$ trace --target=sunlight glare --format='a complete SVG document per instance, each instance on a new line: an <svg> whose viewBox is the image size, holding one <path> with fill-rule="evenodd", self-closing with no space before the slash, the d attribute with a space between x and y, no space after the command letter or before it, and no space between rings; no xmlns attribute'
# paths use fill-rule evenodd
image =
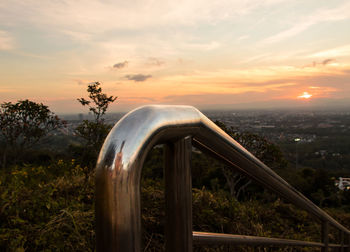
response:
<svg viewBox="0 0 350 252"><path fill-rule="evenodd" d="M307 92L303 92L303 94L297 97L303 99L308 99L312 97L312 95Z"/></svg>

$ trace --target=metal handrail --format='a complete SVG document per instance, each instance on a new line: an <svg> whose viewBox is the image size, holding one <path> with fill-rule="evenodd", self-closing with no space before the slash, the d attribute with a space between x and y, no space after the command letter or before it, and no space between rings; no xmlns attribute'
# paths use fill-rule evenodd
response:
<svg viewBox="0 0 350 252"><path fill-rule="evenodd" d="M153 105L141 107L125 115L113 128L106 139L99 156L96 171L96 223L97 251L141 251L141 230L140 185L141 171L146 155L155 144L165 143L167 147L166 154L166 190L168 223L173 223L166 229L167 251L177 251L172 246L176 246L178 251L191 251L193 238L192 229L191 183L189 162L192 142L196 147L210 152L233 167L289 201L317 217L322 222L322 242L320 246L326 252L330 246L328 240L329 224L340 230L342 239L341 247L349 247L344 245L344 238L350 238L350 231L343 226L318 207L250 153L195 108L188 106ZM201 239L194 234L194 240L197 241Z"/></svg>

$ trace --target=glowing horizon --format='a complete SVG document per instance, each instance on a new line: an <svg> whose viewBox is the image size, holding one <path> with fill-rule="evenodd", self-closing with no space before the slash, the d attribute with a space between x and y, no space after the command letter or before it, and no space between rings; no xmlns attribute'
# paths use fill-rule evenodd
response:
<svg viewBox="0 0 350 252"><path fill-rule="evenodd" d="M101 81L104 92L119 97L118 101L111 107L112 111L125 110L146 104L186 104L204 107L254 107L295 106L300 99L309 100L308 104L324 105L328 102L350 107L350 34L348 30L350 23L350 3L346 1L319 2L314 0L307 3L298 1L276 0L261 1L255 0L247 2L235 0L202 1L200 5L194 1L173 2L169 0L130 2L95 0L70 1L66 0L39 1L29 0L25 1L15 0L0 2L0 71L2 78L0 86L0 102L29 99L47 104L53 110L59 112L85 111L75 99L79 97L85 97L87 84L94 81ZM303 92L310 94L309 98L303 96Z"/></svg>
<svg viewBox="0 0 350 252"><path fill-rule="evenodd" d="M296 98L306 99L310 99L313 95L308 93L309 92L302 92L304 93Z"/></svg>

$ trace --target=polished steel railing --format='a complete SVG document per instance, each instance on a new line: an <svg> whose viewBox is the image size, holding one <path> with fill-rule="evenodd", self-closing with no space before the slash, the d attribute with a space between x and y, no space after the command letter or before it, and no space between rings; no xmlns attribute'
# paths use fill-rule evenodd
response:
<svg viewBox="0 0 350 252"><path fill-rule="evenodd" d="M319 247L322 251L326 251L330 248L349 251L350 231L343 226L318 207L240 145L200 112L195 108L187 106L166 106L159 105L141 107L125 115L114 127L109 134L103 146L97 163L96 176L96 229L97 251L116 251L120 252L141 251L141 222L140 199L140 184L141 172L146 155L154 145L161 143L165 144L165 169L166 219L165 237L167 251L192 251L192 244L216 244L276 246L296 246ZM300 207L319 219L322 224L321 237L321 242L312 242L274 238L199 232L192 232L192 192L190 163L192 144L202 150L209 152L232 167L271 190L295 205ZM340 244L330 244L328 237L330 225L339 230Z"/></svg>

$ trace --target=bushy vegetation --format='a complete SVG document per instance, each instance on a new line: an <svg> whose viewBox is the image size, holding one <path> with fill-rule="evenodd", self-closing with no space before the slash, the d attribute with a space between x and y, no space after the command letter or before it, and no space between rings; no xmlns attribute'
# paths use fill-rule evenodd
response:
<svg viewBox="0 0 350 252"><path fill-rule="evenodd" d="M25 152L42 139L50 132L65 126L65 122L59 119L54 113L49 110L47 106L27 100L21 100L16 103L6 102L0 105L0 139L2 139L2 158L0 161L4 169L9 164L15 163ZM7 161L11 156L11 162Z"/></svg>
<svg viewBox="0 0 350 252"><path fill-rule="evenodd" d="M0 213L0 251L91 251L95 250L94 215L94 175L91 171L87 179L83 168L73 160L58 160L48 166L41 166L25 165L12 167L11 171L6 172L2 171L0 178L0 200L1 204ZM311 241L319 241L320 235L320 225L303 211L299 210L276 197L268 195L263 199L254 199L239 201L231 197L228 191L222 190L211 190L204 187L193 189L193 229L197 231L220 232L239 234L289 238ZM149 158L142 181L142 215L144 235L143 244L145 251L160 251L164 249L164 185L162 180L148 178L147 171L151 170L151 163L159 158L156 152L162 152L157 148ZM327 210L346 225L350 225L350 215L342 210ZM228 246L206 247L195 246L195 251L227 251ZM241 248L242 251L250 251L250 248ZM337 233L333 233L333 240L337 238Z"/></svg>
<svg viewBox="0 0 350 252"><path fill-rule="evenodd" d="M79 159L82 164L88 167L94 167L98 155L102 145L112 126L105 123L103 115L104 116L107 110L109 105L115 101L118 97L109 96L102 92L101 84L98 82L93 82L88 85L87 91L89 95L89 100L82 98L77 99L82 106L88 106L89 110L93 115L94 119L93 121L85 120L75 129L75 133L81 138L82 138L84 142L83 146L79 145L73 148L79 155Z"/></svg>
<svg viewBox="0 0 350 252"><path fill-rule="evenodd" d="M59 160L48 166L43 166L23 165L11 167L11 169L1 171L0 190L0 200L1 204L0 213L0 251L94 251L94 211L93 207L94 197L94 186L92 173L86 180L82 167L74 162L76 160L67 161Z"/></svg>

